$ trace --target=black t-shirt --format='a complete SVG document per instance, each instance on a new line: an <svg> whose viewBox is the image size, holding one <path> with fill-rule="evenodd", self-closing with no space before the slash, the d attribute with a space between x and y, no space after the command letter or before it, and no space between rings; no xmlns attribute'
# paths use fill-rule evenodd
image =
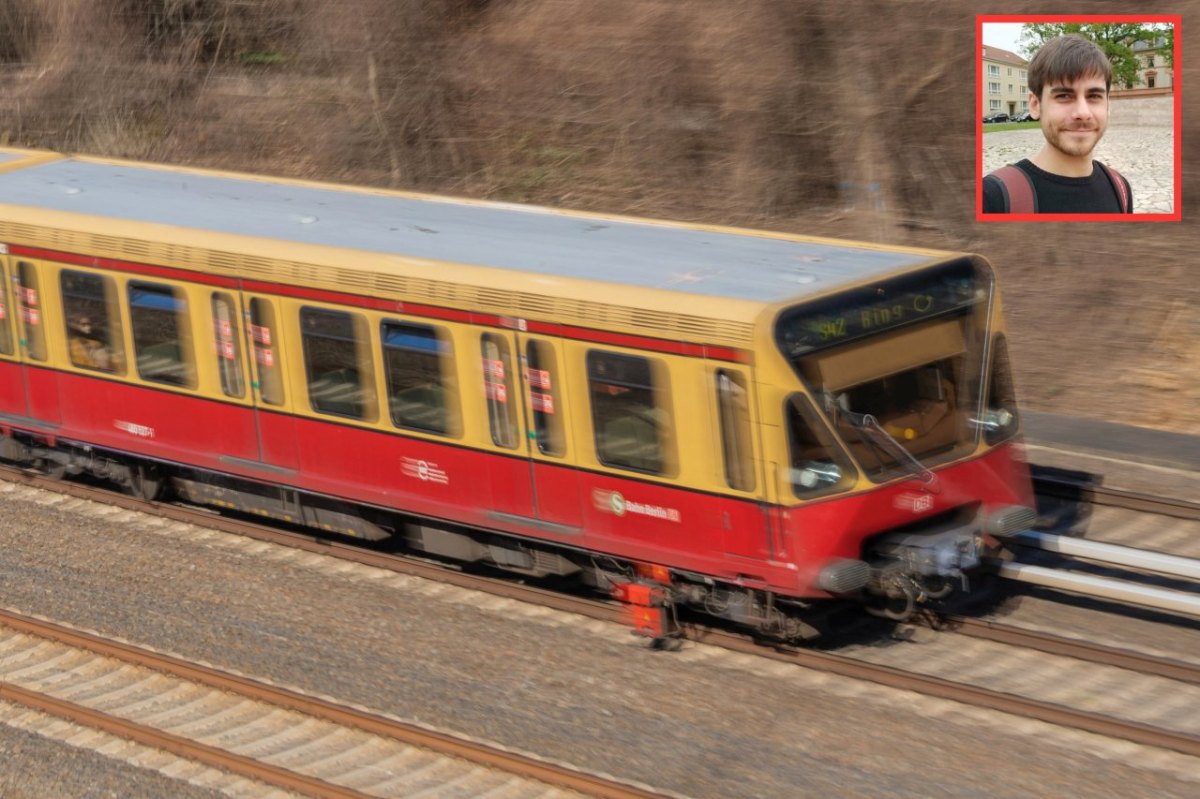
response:
<svg viewBox="0 0 1200 799"><path fill-rule="evenodd" d="M1030 176L1036 196L1038 213L1121 213L1120 201L1115 188L1098 162L1093 162L1092 175L1085 177L1064 177L1042 170L1026 158L1014 165ZM1004 198L999 179L990 175L983 179L983 213L1005 213ZM1129 197L1129 209L1133 207L1132 192L1127 180L1121 177Z"/></svg>

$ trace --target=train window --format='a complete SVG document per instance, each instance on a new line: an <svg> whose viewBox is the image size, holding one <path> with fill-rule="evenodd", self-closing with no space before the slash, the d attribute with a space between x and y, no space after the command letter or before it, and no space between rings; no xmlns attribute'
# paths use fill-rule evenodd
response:
<svg viewBox="0 0 1200 799"><path fill-rule="evenodd" d="M795 496L806 499L847 489L855 482L855 470L845 452L837 445L828 429L824 426L808 398L800 394L793 394L787 402L786 413L790 460L790 480Z"/></svg>
<svg viewBox="0 0 1200 799"><path fill-rule="evenodd" d="M242 368L241 348L235 301L228 293L212 293L212 311L218 371L223 392L228 396L241 398L245 395L245 389Z"/></svg>
<svg viewBox="0 0 1200 799"><path fill-rule="evenodd" d="M302 308L300 314L303 347L310 401L313 409L321 413L372 421L377 417L373 373L366 323L361 315L315 308Z"/></svg>
<svg viewBox="0 0 1200 799"><path fill-rule="evenodd" d="M565 438L563 428L562 411L558 388L559 376L555 367L554 354L551 344L541 341L529 341L526 346L526 354L531 407L537 445L541 453L554 456L562 456L565 452Z"/></svg>
<svg viewBox="0 0 1200 799"><path fill-rule="evenodd" d="M111 278L97 274L65 270L60 273L60 285L65 319L69 359L75 366L111 373L123 372L123 346L116 300L117 292L115 281Z"/></svg>
<svg viewBox="0 0 1200 799"><path fill-rule="evenodd" d="M481 336L482 364L491 438L496 445L507 448L515 448L517 444L517 433L516 418L512 408L513 401L511 357L507 341L496 334L486 333Z"/></svg>
<svg viewBox="0 0 1200 799"><path fill-rule="evenodd" d="M131 281L128 286L128 292L135 357L139 376L145 380L190 388L196 388L196 373L193 360L187 299L180 290L167 285Z"/></svg>
<svg viewBox="0 0 1200 799"><path fill-rule="evenodd" d="M671 416L662 401L667 396L666 377L661 365L645 358L593 351L586 355L594 434L598 459L605 465L654 474L666 474L669 470Z"/></svg>
<svg viewBox="0 0 1200 799"><path fill-rule="evenodd" d="M727 484L732 488L745 491L754 490L755 482L752 453L748 390L745 376L738 372L722 369L716 371L716 383L723 459Z"/></svg>
<svg viewBox="0 0 1200 799"><path fill-rule="evenodd" d="M390 417L395 426L446 435L452 432L452 409L458 406L451 341L443 329L427 325L385 321L381 328Z"/></svg>
<svg viewBox="0 0 1200 799"><path fill-rule="evenodd" d="M988 404L981 423L988 444L996 444L1014 435L1018 428L1018 414L1005 337L1001 334L995 338L989 384Z"/></svg>
<svg viewBox="0 0 1200 799"><path fill-rule="evenodd" d="M0 261L0 354L13 354L13 340L11 330L11 326L7 288L7 277Z"/></svg>
<svg viewBox="0 0 1200 799"><path fill-rule="evenodd" d="M272 405L282 405L284 401L283 381L279 357L279 340L274 307L268 299L253 298L250 302L250 332L258 380L258 389L261 402Z"/></svg>

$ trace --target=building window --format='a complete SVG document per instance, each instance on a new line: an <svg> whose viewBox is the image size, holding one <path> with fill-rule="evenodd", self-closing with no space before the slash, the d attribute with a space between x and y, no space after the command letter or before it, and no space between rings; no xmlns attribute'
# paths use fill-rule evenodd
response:
<svg viewBox="0 0 1200 799"><path fill-rule="evenodd" d="M67 330L68 354L73 365L110 373L121 371L121 338L115 299L117 290L113 279L101 275L64 270L60 275L63 305Z"/></svg>
<svg viewBox="0 0 1200 799"><path fill-rule="evenodd" d="M1148 77L1147 82L1148 88L1155 89L1155 77Z"/></svg>
<svg viewBox="0 0 1200 799"><path fill-rule="evenodd" d="M989 93L994 94L1000 94L1001 90L1001 84L998 82L989 82Z"/></svg>
<svg viewBox="0 0 1200 799"><path fill-rule="evenodd" d="M1011 67L1008 67L1007 70L1007 75L1011 76L1013 73L1013 71Z"/></svg>
<svg viewBox="0 0 1200 799"><path fill-rule="evenodd" d="M1020 79L1025 80L1027 76L1026 70L1020 70Z"/></svg>
<svg viewBox="0 0 1200 799"><path fill-rule="evenodd" d="M989 109L992 111L999 111L1001 106L1001 101L997 99L989 100Z"/></svg>
<svg viewBox="0 0 1200 799"><path fill-rule="evenodd" d="M128 290L133 337L138 375L145 380L192 388L196 387L196 376L191 354L191 342L186 299L181 292L170 286L136 282L130 282Z"/></svg>
<svg viewBox="0 0 1200 799"><path fill-rule="evenodd" d="M999 76L1000 72L999 66L994 64L988 64L988 71L989 75Z"/></svg>
<svg viewBox="0 0 1200 799"><path fill-rule="evenodd" d="M1147 56L1146 63L1146 68L1153 68L1155 65L1154 61L1154 57L1152 54Z"/></svg>
<svg viewBox="0 0 1200 799"><path fill-rule="evenodd" d="M309 398L313 409L321 413L371 421L375 420L374 381L365 320L358 314L314 308L302 308L300 315Z"/></svg>
<svg viewBox="0 0 1200 799"><path fill-rule="evenodd" d="M1026 86L1025 85L1021 85L1020 89L1020 93L1023 95L1027 95L1028 94L1028 90Z"/></svg>
<svg viewBox="0 0 1200 799"><path fill-rule="evenodd" d="M445 435L451 432L450 408L457 407L457 392L455 386L451 341L444 330L428 325L384 321L382 325L383 350L390 416L394 426Z"/></svg>

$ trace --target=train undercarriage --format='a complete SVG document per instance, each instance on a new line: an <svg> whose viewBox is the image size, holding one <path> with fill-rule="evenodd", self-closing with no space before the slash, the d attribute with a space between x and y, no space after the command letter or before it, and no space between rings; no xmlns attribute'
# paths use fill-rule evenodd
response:
<svg viewBox="0 0 1200 799"><path fill-rule="evenodd" d="M83 445L34 440L7 433L0 435L0 458L57 479L85 475L111 483L146 501L174 497L184 502L266 518L355 539L379 542L436 559L497 569L535 579L569 580L620 600L634 632L662 643L678 636L689 618L719 619L766 639L792 643L815 640L832 627L831 617L854 605L894 622L907 619L921 607L933 604L968 586L968 572L978 567L989 538L969 513L949 514L920 529L894 531L873 541L867 560L834 562L821 579L843 601L807 600L758 588L719 581L709 576L509 535L406 516L393 511L191 468L140 459Z"/></svg>

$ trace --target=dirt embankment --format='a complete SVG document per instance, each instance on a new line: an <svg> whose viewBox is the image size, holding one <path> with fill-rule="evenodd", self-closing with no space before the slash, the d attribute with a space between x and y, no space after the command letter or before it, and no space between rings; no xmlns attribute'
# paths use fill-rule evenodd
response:
<svg viewBox="0 0 1200 799"><path fill-rule="evenodd" d="M974 15L982 10L967 0L848 0L835 4L781 0L590 0L259 0L0 0L0 142L31 146L572 207L978 251L988 255L1002 275L1020 391L1027 407L1200 433L1200 273L1192 263L1200 238L1186 223L978 223L974 221ZM1144 2L1139 12L1184 14L1184 28L1200 20L1200 2ZM1196 153L1195 114L1184 110L1184 164ZM1184 219L1192 215L1198 180L1184 168ZM1013 0L1005 13L1044 13L1041 3ZM1128 4L1096 1L1088 13L1129 13ZM1200 81L1195 58L1183 62L1182 86Z"/></svg>

